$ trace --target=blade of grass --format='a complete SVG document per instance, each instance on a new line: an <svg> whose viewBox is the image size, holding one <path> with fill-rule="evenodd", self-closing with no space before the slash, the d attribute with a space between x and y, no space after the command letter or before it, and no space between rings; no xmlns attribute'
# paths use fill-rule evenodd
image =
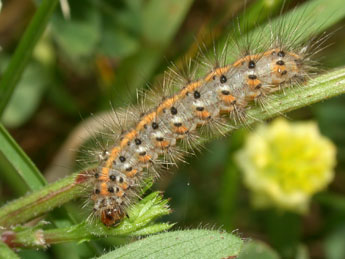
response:
<svg viewBox="0 0 345 259"><path fill-rule="evenodd" d="M20 79L23 72L31 57L32 52L37 42L40 38L47 24L49 19L55 8L59 0L43 0L41 4L36 12L24 34L21 39L9 64L1 79L0 84L0 119L12 95L17 83Z"/></svg>
<svg viewBox="0 0 345 259"><path fill-rule="evenodd" d="M10 183L12 188L16 189L18 194L23 194L29 190L37 190L45 185L46 181L40 172L34 164L20 147L10 135L4 127L4 126L0 124L0 160L1 176L5 178Z"/></svg>

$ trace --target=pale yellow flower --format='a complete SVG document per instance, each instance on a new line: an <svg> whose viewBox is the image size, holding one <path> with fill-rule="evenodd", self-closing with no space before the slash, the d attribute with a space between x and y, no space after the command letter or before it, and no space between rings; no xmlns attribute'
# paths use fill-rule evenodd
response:
<svg viewBox="0 0 345 259"><path fill-rule="evenodd" d="M249 135L246 141L244 148L236 154L236 159L244 174L244 181L247 187L252 191L251 196L253 205L257 207L262 207L275 206L284 209L303 213L307 211L311 196L317 192L327 187L334 177L334 169L336 162L336 150L334 144L328 139L321 135L315 122L303 122L291 123L284 119L280 118L268 125L262 125Z"/></svg>

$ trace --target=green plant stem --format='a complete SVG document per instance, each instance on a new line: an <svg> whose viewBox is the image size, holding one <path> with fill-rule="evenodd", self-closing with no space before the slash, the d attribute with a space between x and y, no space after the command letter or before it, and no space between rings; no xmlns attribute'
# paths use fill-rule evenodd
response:
<svg viewBox="0 0 345 259"><path fill-rule="evenodd" d="M118 236L130 235L132 236L147 235L166 230L172 227L174 224L165 223L151 224L152 221L157 218L170 213L169 207L167 206L168 200L163 200L159 192L154 192L147 196L142 200L130 208L128 212L128 217L121 221L121 223L116 227L109 228L98 222L92 223L85 221L74 226L54 229L43 230L40 226L26 229L22 227L16 229L4 231L1 234L1 239L11 247L45 247L49 245L67 242L79 242L101 237Z"/></svg>
<svg viewBox="0 0 345 259"><path fill-rule="evenodd" d="M41 4L36 12L24 34L20 41L20 42L6 70L3 75L2 79L0 83L0 119L6 107L6 106L10 99L17 83L20 79L23 72L31 57L32 52L36 44L40 38L47 24L49 19L55 8L59 0L43 0Z"/></svg>
<svg viewBox="0 0 345 259"><path fill-rule="evenodd" d="M74 174L52 184L46 186L41 189L7 204L0 209L0 226L7 227L13 225L20 224L51 210L56 207L60 206L74 198L80 197L85 191L85 183L88 179L82 171L81 173Z"/></svg>
<svg viewBox="0 0 345 259"><path fill-rule="evenodd" d="M282 92L271 95L267 102L266 107L269 107L270 113L257 106L247 111L247 124L249 125L259 121L265 120L296 109L345 93L345 67L331 72L309 81L306 85L297 86L286 89ZM39 190L5 205L0 210L0 225L7 227L16 224L20 224L51 210L56 207L61 205L72 199L85 195L85 185L83 173L76 173L57 182L46 186Z"/></svg>
<svg viewBox="0 0 345 259"><path fill-rule="evenodd" d="M320 76L314 79L309 81L306 85L296 86L279 93L271 95L266 105L271 112L269 113L264 111L258 107L252 109L247 112L248 119L247 122L251 124L260 120L264 120L304 107L345 93L345 68L341 68Z"/></svg>

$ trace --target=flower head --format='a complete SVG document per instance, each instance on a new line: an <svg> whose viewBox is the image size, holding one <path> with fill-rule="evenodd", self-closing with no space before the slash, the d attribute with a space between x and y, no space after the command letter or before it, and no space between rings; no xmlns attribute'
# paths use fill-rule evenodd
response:
<svg viewBox="0 0 345 259"><path fill-rule="evenodd" d="M302 213L307 211L309 202L312 195L326 187L333 178L334 173L336 150L334 144L328 139L320 134L316 123L312 122L305 122L291 123L284 119L280 118L275 120L270 126L262 125L256 131L250 134L247 139L244 148L237 153L236 159L244 174L244 180L246 185L252 191L251 198L254 206L259 207L276 206L288 210L296 211Z"/></svg>

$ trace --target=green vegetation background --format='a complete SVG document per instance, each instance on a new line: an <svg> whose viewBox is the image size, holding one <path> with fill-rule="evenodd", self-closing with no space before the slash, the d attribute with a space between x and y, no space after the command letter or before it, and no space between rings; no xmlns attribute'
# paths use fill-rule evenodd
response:
<svg viewBox="0 0 345 259"><path fill-rule="evenodd" d="M39 41L10 101L3 113L1 121L24 151L33 161L41 172L47 172L64 142L77 125L94 113L109 109L111 103L115 108L135 103L137 89L144 89L156 83L171 61L179 63L185 54L193 56L199 47L194 43L202 38L208 44L210 34L215 39L226 33L233 24L233 17L243 14L243 1L159 0L70 0L71 18L64 18L58 5L52 15L43 38ZM241 175L232 158L232 154L242 145L247 130L238 130L228 137L211 141L194 157L187 157L187 163L166 172L152 189L164 191L164 197L172 198L169 203L174 212L159 221L177 222L176 229L205 227L218 229L219 227L229 232L237 229L240 236L264 241L285 258L291 258L297 255L301 258L345 258L345 115L345 97L341 96L322 103L301 109L287 115L293 120L317 120L322 133L330 138L337 146L338 151L336 176L328 190L316 196L313 200L310 212L304 216L270 210L258 211L251 208L248 198L248 191L242 184ZM4 2L0 18L0 69L4 71L39 2L28 0L14 0ZM77 251L68 249L68 245L58 245L44 251L23 250L18 253L25 258L86 258L98 255L94 251L113 248L130 240L115 238L93 242L94 250L81 248ZM329 42L333 46L320 53L323 66L327 70L345 65L345 30L342 22L329 30L336 31ZM0 202L3 204L27 192L29 188L7 174L3 166L0 170ZM252 9L259 24L265 19L265 12L277 13L280 9L281 1L267 9L262 7L266 1L257 0L248 4L246 8ZM287 9L303 2L290 0ZM69 207L79 211L80 205L71 203ZM34 190L41 183L32 183ZM58 210L51 212L58 214Z"/></svg>

